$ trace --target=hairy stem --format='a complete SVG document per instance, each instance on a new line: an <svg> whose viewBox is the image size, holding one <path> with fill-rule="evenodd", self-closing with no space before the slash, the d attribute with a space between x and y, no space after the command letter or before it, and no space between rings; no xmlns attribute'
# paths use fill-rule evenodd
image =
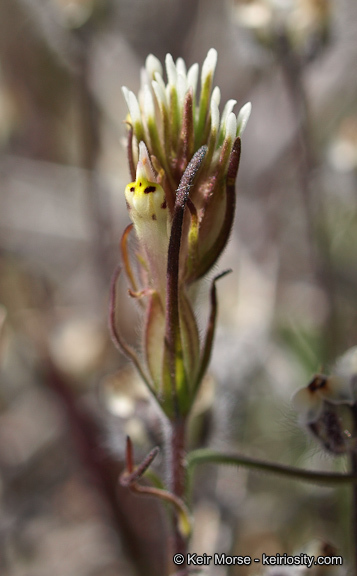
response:
<svg viewBox="0 0 357 576"><path fill-rule="evenodd" d="M169 483L170 491L183 501L185 497L186 485L186 457L185 446L186 424L187 420L183 417L178 417L170 423L171 429L170 439L169 468ZM188 543L186 538L180 532L177 513L175 513L173 520L173 532L171 549L169 561L169 565L172 566L172 559L173 555L179 553L185 556L187 552L187 547ZM187 574L184 570L183 575Z"/></svg>

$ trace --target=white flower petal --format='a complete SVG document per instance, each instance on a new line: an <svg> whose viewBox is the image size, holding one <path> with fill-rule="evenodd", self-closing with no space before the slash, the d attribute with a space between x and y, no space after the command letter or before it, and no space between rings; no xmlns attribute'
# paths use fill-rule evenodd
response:
<svg viewBox="0 0 357 576"><path fill-rule="evenodd" d="M233 141L234 140L236 136L237 126L237 120L235 114L232 112L228 115L225 128L225 139L229 139Z"/></svg>
<svg viewBox="0 0 357 576"><path fill-rule="evenodd" d="M141 114L139 104L137 99L135 95L132 91L129 91L126 87L122 87L122 91L128 106L131 119L131 120L134 125L137 121L141 123Z"/></svg>
<svg viewBox="0 0 357 576"><path fill-rule="evenodd" d="M176 68L178 76L180 73L185 79L187 75L186 65L183 59L182 58L178 58L176 62Z"/></svg>
<svg viewBox="0 0 357 576"><path fill-rule="evenodd" d="M165 94L167 102L170 102L170 98L171 86L170 84L167 84L165 88Z"/></svg>
<svg viewBox="0 0 357 576"><path fill-rule="evenodd" d="M221 94L220 90L218 86L216 86L212 92L211 101L211 102L214 101L216 102L217 106L219 106L221 98Z"/></svg>
<svg viewBox="0 0 357 576"><path fill-rule="evenodd" d="M165 60L166 69L168 81L169 86L176 86L177 78L177 72L175 64L171 55L172 54L167 54Z"/></svg>
<svg viewBox="0 0 357 576"><path fill-rule="evenodd" d="M299 413L300 421L304 424L308 424L316 421L320 415L322 411L323 405L323 401L322 397L315 391L311 391L308 386L300 389L293 395L292 400L292 404L295 410Z"/></svg>
<svg viewBox="0 0 357 576"><path fill-rule="evenodd" d="M166 86L166 85L161 75L157 73L155 73L155 80L159 85L161 88L163 93L165 92Z"/></svg>
<svg viewBox="0 0 357 576"><path fill-rule="evenodd" d="M196 94L197 88L198 77L199 71L199 67L197 63L196 63L192 65L188 71L187 76L187 83L188 87L192 87L194 95Z"/></svg>
<svg viewBox="0 0 357 576"><path fill-rule="evenodd" d="M155 80L152 83L153 90L160 108L164 108L167 109L167 101L165 89L165 85L164 85L159 82Z"/></svg>
<svg viewBox="0 0 357 576"><path fill-rule="evenodd" d="M211 104L210 110L211 112L211 132L218 132L219 124L219 111L218 106L216 101L212 99Z"/></svg>
<svg viewBox="0 0 357 576"><path fill-rule="evenodd" d="M154 119L155 115L155 110L153 98L150 89L147 84L144 87L144 96L143 101L144 113L147 120L150 119L148 120Z"/></svg>
<svg viewBox="0 0 357 576"><path fill-rule="evenodd" d="M207 56L204 62L202 67L201 80L201 86L204 86L205 81L208 76L211 75L213 76L215 71L217 60L217 51L213 48L211 48L208 52Z"/></svg>
<svg viewBox="0 0 357 576"><path fill-rule="evenodd" d="M159 74L162 78L163 71L161 63L154 55L150 54L147 56L146 61L145 67L150 81L154 79L156 74Z"/></svg>
<svg viewBox="0 0 357 576"><path fill-rule="evenodd" d="M237 136L241 136L242 135L244 131L250 116L252 108L251 102L247 102L241 109L238 115L237 124Z"/></svg>
<svg viewBox="0 0 357 576"><path fill-rule="evenodd" d="M180 74L178 74L177 81L177 89L178 99L181 110L182 110L184 102L187 89L187 82L185 77Z"/></svg>
<svg viewBox="0 0 357 576"><path fill-rule="evenodd" d="M238 103L237 102L236 100L230 99L232 100L228 100L224 108L222 115L221 122L221 126L220 130L224 132L225 128L226 122L229 115L233 110L234 106Z"/></svg>

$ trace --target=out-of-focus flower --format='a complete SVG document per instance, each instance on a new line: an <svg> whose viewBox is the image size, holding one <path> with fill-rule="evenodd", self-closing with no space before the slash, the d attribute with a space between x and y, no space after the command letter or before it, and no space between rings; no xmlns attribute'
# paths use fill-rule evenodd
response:
<svg viewBox="0 0 357 576"><path fill-rule="evenodd" d="M98 3L98 0L52 0L53 5L57 15L62 25L68 28L79 28L89 20Z"/></svg>
<svg viewBox="0 0 357 576"><path fill-rule="evenodd" d="M325 401L331 404L353 404L353 398L349 380L344 378L340 378L335 375L328 377L324 375L316 374L307 387L299 389L292 398L292 402L295 409L299 414L302 423L307 424L316 421L321 414L323 407Z"/></svg>
<svg viewBox="0 0 357 576"><path fill-rule="evenodd" d="M344 453L346 449L346 435L336 410L336 405L344 405L351 406L356 402L357 382L357 347L353 347L338 359L332 369L330 376L316 374L307 387L299 389L294 395L292 399L293 406L299 414L301 423L307 426L314 435L320 440L327 450L333 453Z"/></svg>
<svg viewBox="0 0 357 576"><path fill-rule="evenodd" d="M233 13L238 24L253 31L259 41L266 43L273 43L277 31L284 30L293 45L299 52L308 56L314 55L315 50L324 45L329 36L330 21L331 15L330 0L292 0L287 2L279 0L233 0Z"/></svg>
<svg viewBox="0 0 357 576"><path fill-rule="evenodd" d="M124 344L125 352L131 357L151 390L168 416L188 414L208 364L213 340L217 307L215 279L211 288L211 312L205 337L201 340L195 314L195 283L208 273L217 261L227 242L232 227L235 208L235 183L240 157L240 140L251 111L250 102L243 107L237 115L232 112L237 101L229 100L220 115L220 91L218 87L212 89L217 53L211 48L202 67L200 93L197 88L199 72L197 63L187 70L183 59L178 59L175 64L170 54L166 56L167 84L163 78L163 70L160 62L152 55L148 56L138 97L124 87L123 92L129 108L128 157L133 182L126 187L125 196L132 224L124 233L121 244L123 265L130 285L130 294L138 300L145 312L144 342L145 364ZM138 244L134 258L129 249L129 235L134 227ZM118 335L113 321L111 330L118 341Z"/></svg>
<svg viewBox="0 0 357 576"><path fill-rule="evenodd" d="M310 423L316 421L322 412L324 402L337 405L342 404L352 405L356 400L357 374L357 346L350 349L336 361L330 376L319 374L315 375L307 387L299 389L293 396L292 401L294 407L300 415L302 423Z"/></svg>

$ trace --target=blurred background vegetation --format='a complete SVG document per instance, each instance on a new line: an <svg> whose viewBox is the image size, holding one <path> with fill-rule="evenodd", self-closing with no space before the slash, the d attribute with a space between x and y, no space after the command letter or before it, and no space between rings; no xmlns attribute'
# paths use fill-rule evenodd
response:
<svg viewBox="0 0 357 576"><path fill-rule="evenodd" d="M357 2L351 0L1 0L0 8L0 574L8 576L158 576L164 573L166 546L166 518L157 502L134 497L116 484L123 465L125 435L131 434L138 458L161 439L159 418L131 367L114 350L107 331L108 285L119 256L118 243L128 219L123 192L129 179L124 142L126 109L120 86L138 90L141 65L150 51L163 60L167 52L201 64L211 45L219 51L216 81L222 92L222 102L234 97L240 106L252 100L253 112L244 136L235 229L219 268L232 267L233 273L219 284L220 310L216 346L205 386L192 423L191 446L207 445L310 469L347 470L346 460L327 456L300 427L290 405L291 394L322 367L327 371L337 356L357 343ZM349 529L350 489L321 488L236 469L207 467L197 471L194 504L196 521L192 549L199 553L222 552L249 555L317 552L329 543L347 560L351 557ZM129 340L136 342L135 316L123 286L120 313ZM222 576L228 571L212 566L206 574ZM255 566L238 571L241 576L257 574ZM206 317L203 303L202 327Z"/></svg>

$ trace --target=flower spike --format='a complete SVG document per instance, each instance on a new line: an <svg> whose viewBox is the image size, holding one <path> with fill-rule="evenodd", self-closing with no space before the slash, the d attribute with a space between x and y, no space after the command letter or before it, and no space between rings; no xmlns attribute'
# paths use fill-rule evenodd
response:
<svg viewBox="0 0 357 576"><path fill-rule="evenodd" d="M210 49L199 74L199 65L193 64L189 69L180 57L176 62L167 54L164 67L153 55L148 56L141 77L141 87L137 97L128 88L122 88L128 107L128 158L132 181L124 191L129 213L137 239L137 250L133 261L128 247L129 227L124 233L121 244L122 258L129 285L129 294L136 299L143 313L142 332L143 363L115 331L114 315L112 331L117 344L130 357L144 376L166 416L171 419L187 416L209 361L213 340L217 308L215 278L211 287L211 310L205 338L201 338L196 315L194 285L213 268L225 247L232 228L236 202L235 185L240 155L240 135L244 129L252 107L248 103L237 114L233 112L236 100L232 99L221 109L221 90L213 83L218 54L215 49Z"/></svg>

